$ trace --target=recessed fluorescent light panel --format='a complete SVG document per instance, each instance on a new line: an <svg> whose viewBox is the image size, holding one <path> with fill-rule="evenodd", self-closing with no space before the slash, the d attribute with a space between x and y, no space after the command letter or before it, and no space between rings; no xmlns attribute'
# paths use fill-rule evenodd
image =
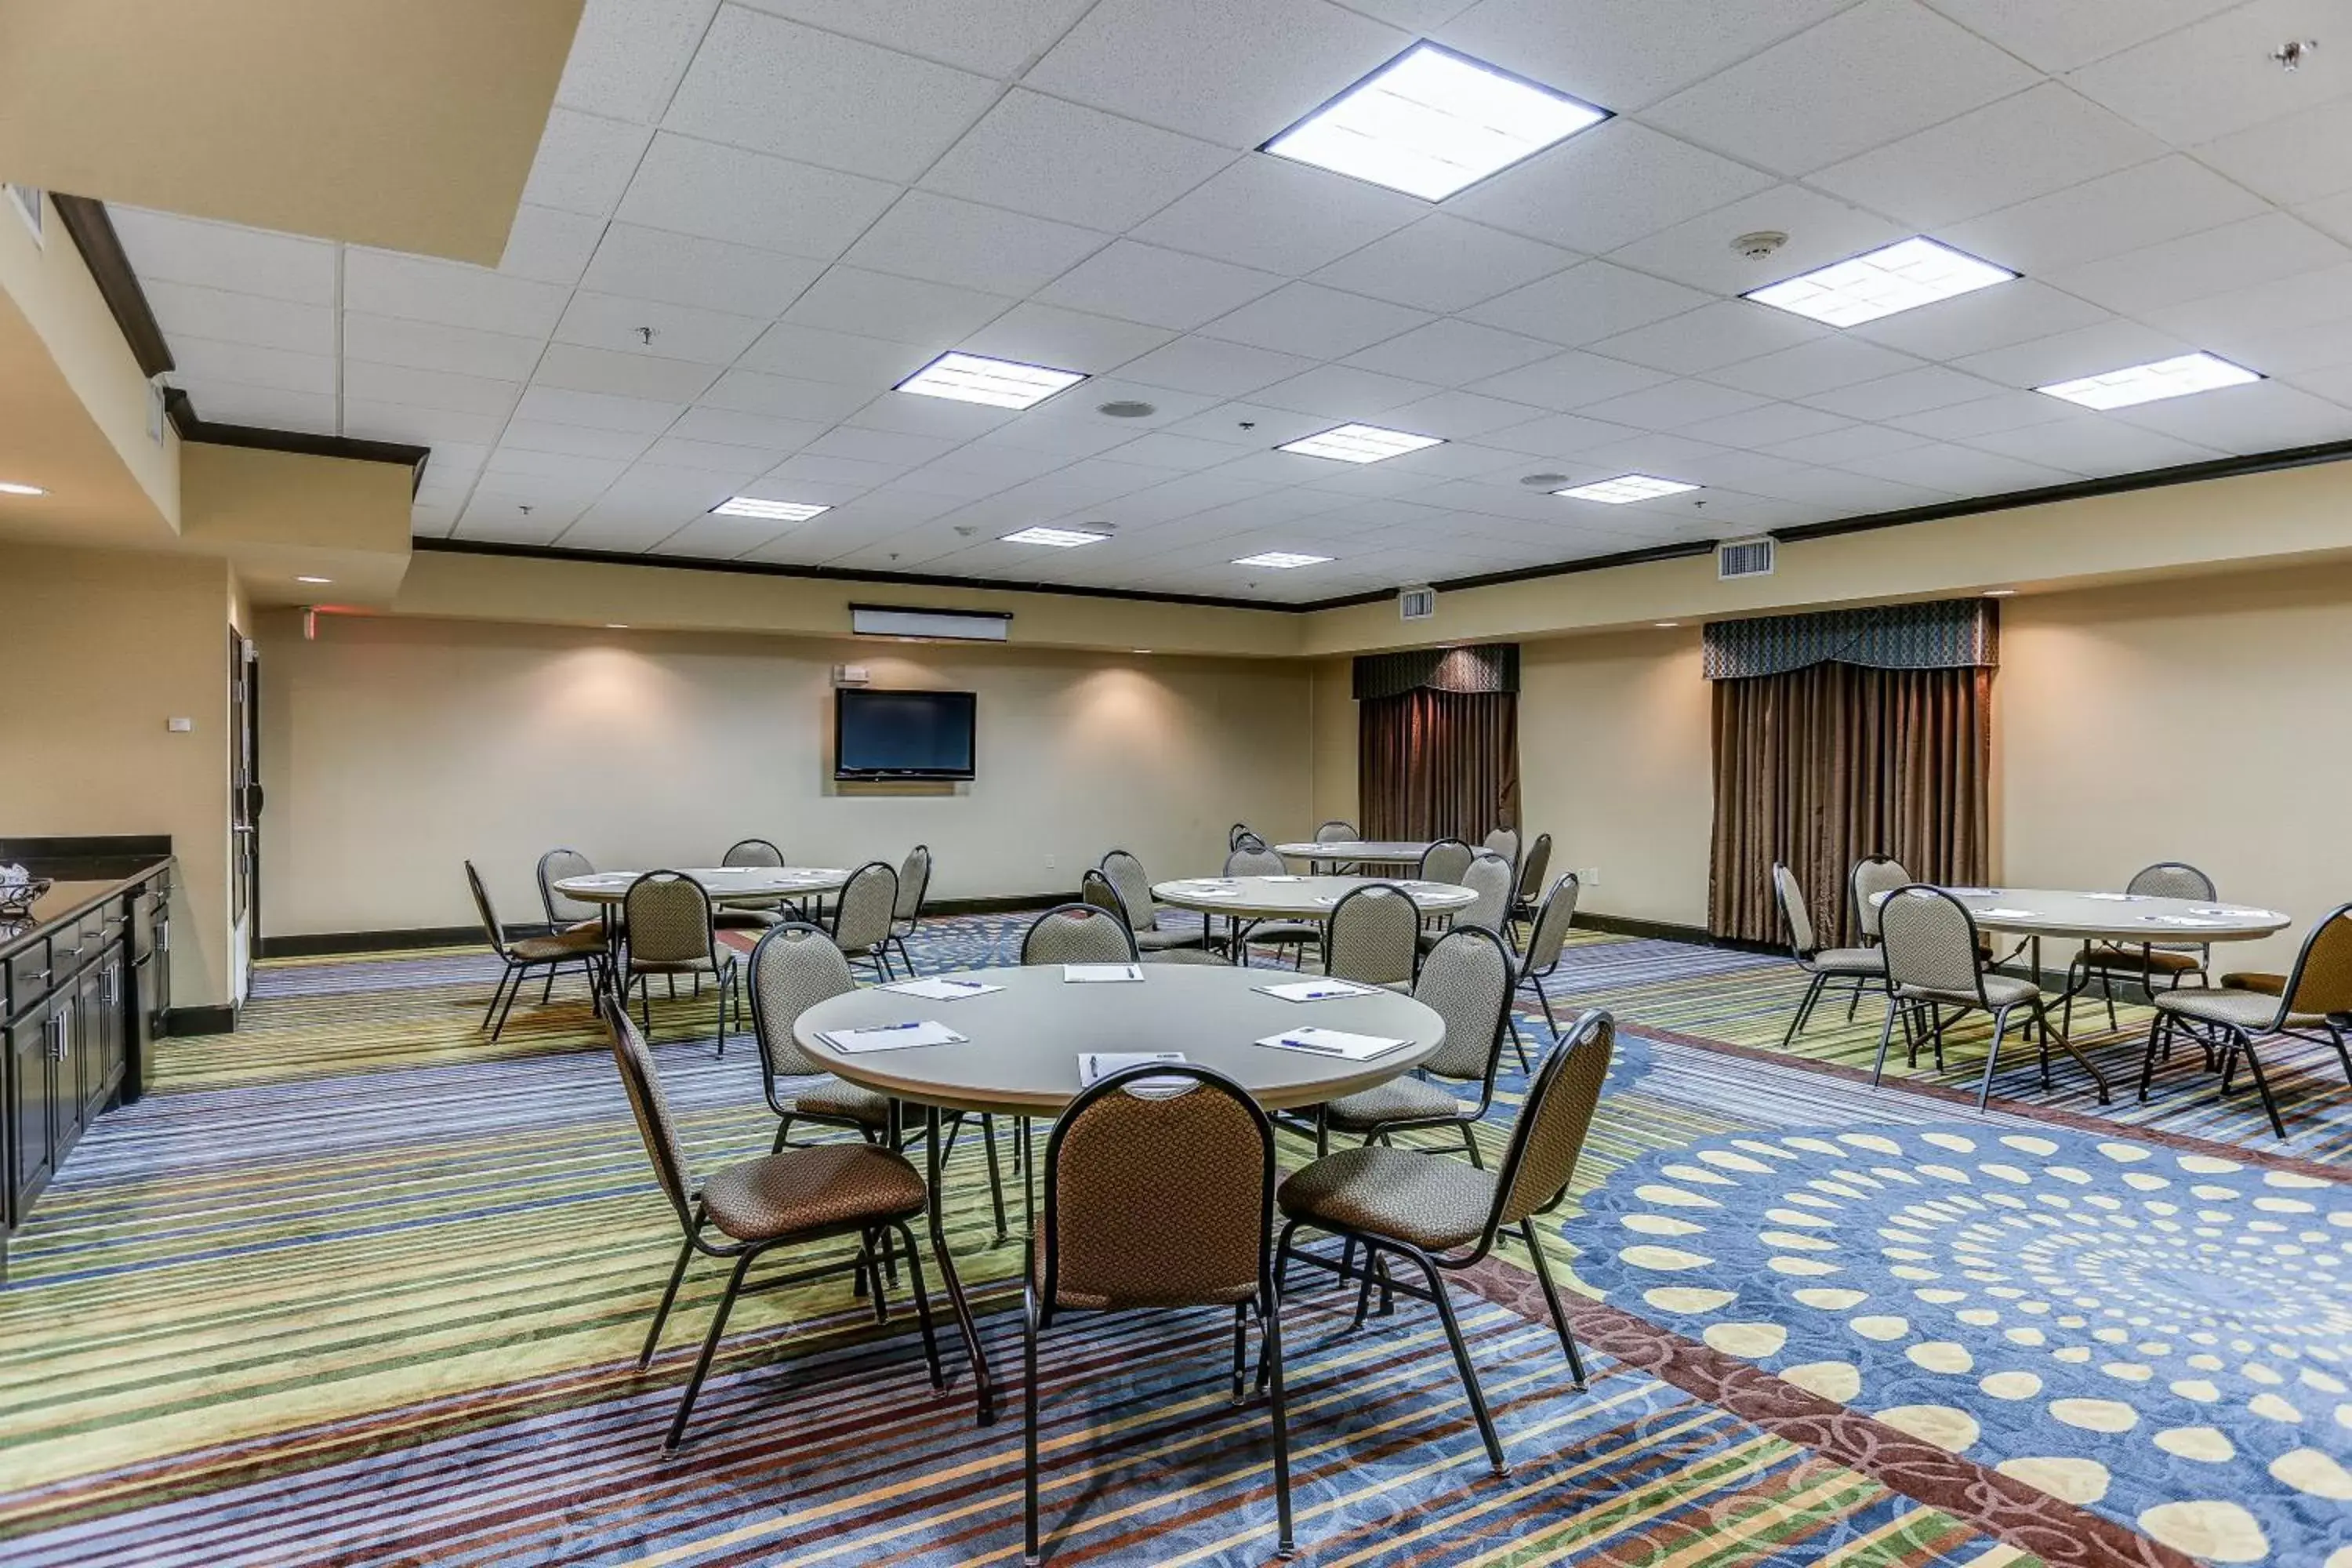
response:
<svg viewBox="0 0 2352 1568"><path fill-rule="evenodd" d="M2041 392L2095 410L2107 410L2255 382L2265 379L2258 374L2209 353L2200 352L2036 388Z"/></svg>
<svg viewBox="0 0 2352 1568"><path fill-rule="evenodd" d="M1237 559L1232 563L1236 565L1280 570L1289 570L1329 562L1332 558L1311 554L1282 552L1269 552Z"/></svg>
<svg viewBox="0 0 2352 1568"><path fill-rule="evenodd" d="M1425 41L1415 45L1265 144L1263 151L1436 202L1610 117L1607 111Z"/></svg>
<svg viewBox="0 0 2352 1568"><path fill-rule="evenodd" d="M1609 479L1551 492L1557 496L1615 505L1629 504L1696 489L1701 487L1687 483L1640 474L1628 474Z"/></svg>
<svg viewBox="0 0 2352 1568"><path fill-rule="evenodd" d="M1102 542L1111 536L1103 533L1034 526L1001 537L1001 542L1065 548L1073 548Z"/></svg>
<svg viewBox="0 0 2352 1568"><path fill-rule="evenodd" d="M952 352L942 354L896 387L899 391L1017 410L1027 409L1087 378L1083 374Z"/></svg>
<svg viewBox="0 0 2352 1568"><path fill-rule="evenodd" d="M1359 464L1370 463L1445 443L1442 439L1360 424L1349 424L1283 445L1278 450Z"/></svg>
<svg viewBox="0 0 2352 1568"><path fill-rule="evenodd" d="M1836 327L1850 327L2012 279L2020 275L1923 237L1915 237L1748 292L1745 298Z"/></svg>
<svg viewBox="0 0 2352 1568"><path fill-rule="evenodd" d="M826 505L772 500L757 498L737 496L711 509L711 515L792 522L805 521L831 509Z"/></svg>
<svg viewBox="0 0 2352 1568"><path fill-rule="evenodd" d="M48 493L45 489L28 484L8 481L0 481L0 494L26 497L41 497Z"/></svg>

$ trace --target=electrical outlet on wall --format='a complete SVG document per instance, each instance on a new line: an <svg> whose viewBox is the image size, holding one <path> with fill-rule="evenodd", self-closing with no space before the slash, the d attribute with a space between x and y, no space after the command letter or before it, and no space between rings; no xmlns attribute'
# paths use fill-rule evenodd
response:
<svg viewBox="0 0 2352 1568"><path fill-rule="evenodd" d="M1046 869L1053 870L1056 868L1057 859L1055 853L1049 852L1045 855L1045 865Z"/></svg>
<svg viewBox="0 0 2352 1568"><path fill-rule="evenodd" d="M1578 873L1580 883L1588 887L1600 885L1601 879L1601 868L1596 866L1580 868Z"/></svg>

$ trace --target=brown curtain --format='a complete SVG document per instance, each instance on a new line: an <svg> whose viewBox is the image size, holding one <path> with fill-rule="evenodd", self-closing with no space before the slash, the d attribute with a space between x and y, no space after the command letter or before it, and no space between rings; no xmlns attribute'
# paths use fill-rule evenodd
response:
<svg viewBox="0 0 2352 1568"><path fill-rule="evenodd" d="M1360 704L1359 785L1363 833L1371 839L1425 840L1451 837L1475 844L1493 827L1518 823L1519 797L1516 692L1455 692L1417 688L1393 696L1368 699Z"/></svg>
<svg viewBox="0 0 2352 1568"><path fill-rule="evenodd" d="M1987 879L1991 669L1984 667L1882 670L1828 661L1785 673L1714 682L1714 820L1709 929L1718 936L1778 942L1786 935L1769 885L1773 862L1788 863L1804 889L1822 945L1849 945L1859 940L1846 887L1853 862L1870 854L1891 855L1921 880L1974 886Z"/></svg>

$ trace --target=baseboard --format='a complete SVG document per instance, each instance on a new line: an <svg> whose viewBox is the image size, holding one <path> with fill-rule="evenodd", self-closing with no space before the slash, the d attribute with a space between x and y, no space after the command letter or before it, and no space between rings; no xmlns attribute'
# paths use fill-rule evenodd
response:
<svg viewBox="0 0 2352 1568"><path fill-rule="evenodd" d="M226 1034L234 1032L236 1025L236 1010L233 1005L216 1005L193 1007L173 1007L167 1011L165 1022L166 1033L172 1037Z"/></svg>
<svg viewBox="0 0 2352 1568"><path fill-rule="evenodd" d="M1579 910L1574 922L1577 926L1608 934L1669 941L1701 946L1744 946L1748 945L1714 937L1703 929L1685 925Z"/></svg>
<svg viewBox="0 0 2352 1568"><path fill-rule="evenodd" d="M267 959L330 956L483 944L482 928L478 924L456 927L329 932L262 937L257 956ZM1016 912L1042 909L1077 899L1076 893L1044 893L930 900L924 907L927 917ZM545 925L535 923L507 926L509 939L544 934Z"/></svg>
<svg viewBox="0 0 2352 1568"><path fill-rule="evenodd" d="M964 899L928 900L923 908L925 916L950 916L1016 912L1026 910L1040 910L1061 904L1078 900L1080 895L1075 891L993 896Z"/></svg>

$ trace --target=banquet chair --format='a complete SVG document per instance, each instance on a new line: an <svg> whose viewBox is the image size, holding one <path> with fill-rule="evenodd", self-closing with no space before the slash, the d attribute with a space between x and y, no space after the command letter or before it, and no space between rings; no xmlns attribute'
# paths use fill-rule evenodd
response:
<svg viewBox="0 0 2352 1568"><path fill-rule="evenodd" d="M793 1121L853 1131L867 1141L898 1149L908 1131L923 1123L914 1108L840 1079L800 1047L793 1033L795 1023L809 1008L857 989L846 959L822 929L804 921L774 926L761 938L749 959L751 1022L761 1061L765 1099L780 1120L772 1149L785 1149ZM980 1116L998 1240L1007 1235L1004 1201L992 1117ZM787 1091L779 1081L787 1079L813 1079ZM947 1112L952 1121L963 1113Z"/></svg>
<svg viewBox="0 0 2352 1568"><path fill-rule="evenodd" d="M909 976L918 973L906 940L919 931L932 869L932 856L927 845L918 844L908 855L898 870L891 931L887 943L898 952Z"/></svg>
<svg viewBox="0 0 2352 1568"><path fill-rule="evenodd" d="M1514 952L1514 996L1520 988L1532 986L1542 1007L1549 1035L1556 1040L1560 1037L1552 1001L1542 982L1557 971L1576 911L1580 884L1574 872L1566 872L1555 882L1537 913L1525 950ZM1515 1019L1509 1024L1512 1041L1523 1072L1529 1066Z"/></svg>
<svg viewBox="0 0 2352 1568"><path fill-rule="evenodd" d="M1122 916L1089 903L1076 902L1059 905L1036 917L1024 933L1019 960L1023 966L1066 964L1127 964L1139 962L1139 954Z"/></svg>
<svg viewBox="0 0 2352 1568"><path fill-rule="evenodd" d="M1878 907L1879 897L1915 881L1906 868L1892 857L1871 855L1857 860L1849 872L1849 899L1863 949L1876 947L1880 939ZM1863 989L1856 986L1849 999L1848 1023L1854 1020Z"/></svg>
<svg viewBox="0 0 2352 1568"><path fill-rule="evenodd" d="M1118 915L1124 924L1127 918L1125 906L1116 888L1099 868L1089 868L1083 873L1078 901Z"/></svg>
<svg viewBox="0 0 2352 1568"><path fill-rule="evenodd" d="M887 1306L877 1258L885 1235L903 1244L931 1386L945 1385L911 1221L925 1212L929 1189L903 1155L860 1142L792 1148L722 1167L698 1185L645 1038L618 1000L607 1000L603 1013L615 1058L656 1179L683 1231L683 1244L638 1358L639 1371L648 1368L688 1267L696 1254L732 1260L733 1267L663 1444L666 1452L677 1449L752 1263L772 1248L854 1237L859 1245L853 1258L762 1281L763 1289L819 1279L848 1269L871 1285L877 1321L887 1322Z"/></svg>
<svg viewBox="0 0 2352 1568"><path fill-rule="evenodd" d="M1237 822L1230 826L1228 836L1228 846L1229 851L1242 847L1245 844L1255 844L1263 847L1265 841L1244 823Z"/></svg>
<svg viewBox="0 0 2352 1568"><path fill-rule="evenodd" d="M1523 847L1521 835L1515 827L1498 826L1486 834L1480 847L1485 852L1500 856L1511 863L1515 885L1518 863Z"/></svg>
<svg viewBox="0 0 2352 1568"><path fill-rule="evenodd" d="M563 930L550 934L509 940L497 916L485 886L473 862L463 862L467 879L489 946L503 966L480 1026L489 1028L491 1040L498 1040L521 987L533 970L545 965L549 988L541 1005L551 996L553 980L565 963L581 963L593 996L601 990L604 966L609 954L601 921L585 927Z"/></svg>
<svg viewBox="0 0 2352 1568"><path fill-rule="evenodd" d="M1432 843L1423 854L1418 870L1418 879L1428 881L1458 884L1475 858L1475 853L1467 844L1457 838L1442 838Z"/></svg>
<svg viewBox="0 0 2352 1568"><path fill-rule="evenodd" d="M1886 960L1881 948L1826 948L1820 946L1802 888L1786 865L1776 862L1771 868L1772 889L1789 937L1792 959L1811 981L1785 1031L1780 1049L1788 1051L1822 994L1832 986L1843 982L1858 996L1865 991L1886 989Z"/></svg>
<svg viewBox="0 0 2352 1568"><path fill-rule="evenodd" d="M593 875L596 868L587 858L576 850L560 847L545 852L537 862L536 877L547 919L548 935L590 926L604 927L603 907L568 897L556 890L555 883L576 877Z"/></svg>
<svg viewBox="0 0 2352 1568"><path fill-rule="evenodd" d="M1433 1152L1370 1145L1324 1155L1284 1181L1276 1194L1286 1222L1276 1248L1276 1290L1284 1293L1292 1259L1335 1270L1346 1283L1359 1246L1370 1254L1361 1274L1355 1321L1360 1328L1377 1288L1385 1316L1396 1291L1436 1307L1495 1474L1509 1469L1442 1273L1468 1269L1484 1260L1507 1234L1527 1247L1577 1391L1586 1388L1586 1373L1532 1217L1553 1211L1565 1197L1595 1113L1613 1053L1613 1020L1605 1010L1584 1013L1536 1074L1497 1171L1486 1172ZM1301 1228L1321 1230L1348 1244L1341 1262L1294 1249ZM1421 1283L1397 1278L1386 1266L1391 1258L1412 1267Z"/></svg>
<svg viewBox="0 0 2352 1568"><path fill-rule="evenodd" d="M1262 1332L1261 1386L1269 1381L1279 1556L1294 1553L1282 1345L1270 1242L1276 1173L1273 1131L1265 1114L1238 1084L1204 1066L1143 1063L1109 1075L1080 1092L1053 1126L1045 1154L1045 1217L1033 1247L1024 1290L1024 1501L1025 1562L1040 1562L1038 1344L1058 1314L1208 1307L1231 1310L1233 1334L1230 1398L1235 1406L1244 1403L1249 1315L1255 1310Z"/></svg>
<svg viewBox="0 0 2352 1568"><path fill-rule="evenodd" d="M1341 896L1333 907L1325 929L1325 973L1334 978L1395 990L1409 990L1418 966L1421 916L1417 907L1404 891L1388 883L1375 882L1359 886Z"/></svg>
<svg viewBox="0 0 2352 1568"><path fill-rule="evenodd" d="M2069 1030L2078 973L2084 987L2094 975L2101 979L2111 1030L2120 1027L2112 984L2119 977L2137 983L2153 1004L2158 994L2157 979L2166 980L2165 990L2176 989L2193 975L2200 985L2210 985L2210 946L2198 943L2141 943L2102 942L2086 944L2070 963L2065 998L2062 1007L2062 1031ZM2210 902L2218 896L2211 879L2197 868L2179 862L2162 862L2142 868L2127 881L2126 894Z"/></svg>
<svg viewBox="0 0 2352 1568"><path fill-rule="evenodd" d="M1545 893L1553 842L1549 833L1538 834L1528 846L1520 866L1518 883L1514 898L1511 921L1514 925L1532 921L1536 917L1538 901Z"/></svg>
<svg viewBox="0 0 2352 1568"><path fill-rule="evenodd" d="M847 959L867 963L880 982L896 978L888 950L898 907L898 875L886 862L873 861L856 868L845 884L835 902L831 929L832 939Z"/></svg>
<svg viewBox="0 0 2352 1568"><path fill-rule="evenodd" d="M1506 937L1511 901L1516 889L1517 874L1515 865L1498 854L1484 850L1477 851L1458 883L1474 894L1473 902L1441 918L1449 919L1452 930L1473 925ZM1420 942L1424 950L1433 945L1442 933L1424 931Z"/></svg>
<svg viewBox="0 0 2352 1568"><path fill-rule="evenodd" d="M722 951L716 939L710 899L701 884L680 871L660 870L646 872L632 882L622 903L628 936L617 994L625 1004L631 986L638 988L645 1030L650 1035L650 978L662 973L672 983L681 974L713 977L719 989L718 1054L722 1057L727 1041L728 1006L731 998L740 1017L740 968L733 951Z"/></svg>
<svg viewBox="0 0 2352 1568"><path fill-rule="evenodd" d="M2276 1137L2286 1137L2284 1122L2256 1049L2257 1042L2286 1037L2331 1044L2351 1082L2352 1057L2346 1041L2347 1016L2352 1014L2352 903L2338 907L2311 929L2279 994L2255 989L2174 987L2153 994L2156 1018L2152 1021L2138 1087L2138 1099L2147 1100L2158 1054L2177 1029L2206 1043L2210 1058L2219 1056L2221 1094L2227 1097L2239 1057L2246 1061Z"/></svg>
<svg viewBox="0 0 2352 1568"><path fill-rule="evenodd" d="M1886 1010L1872 1079L1874 1089L1880 1083L1898 1011L1916 1011L1935 1047L1940 1067L1945 1008L1989 1013L1992 1029L1977 1103L1980 1110L1986 1106L2011 1016L2025 1011L2039 1038L2042 1086L2051 1089L2050 1047L2053 1037L2040 988L2032 981L1990 973L1983 966L1978 931L1971 911L1948 891L1924 884L1911 884L1892 893L1880 906L1881 946L1886 974ZM2101 1104L2109 1100L2105 1081L2068 1038L2058 1042L2098 1085Z"/></svg>
<svg viewBox="0 0 2352 1568"><path fill-rule="evenodd" d="M1295 966L1303 966L1303 955L1309 945L1319 946L1324 937L1321 923L1313 921L1270 920L1253 921L1237 919L1234 934L1234 955L1236 963L1247 963L1247 949L1254 944L1291 949ZM1226 878L1284 876L1290 874L1284 858L1263 842L1253 837L1229 852L1221 873Z"/></svg>
<svg viewBox="0 0 2352 1568"><path fill-rule="evenodd" d="M1328 1152L1331 1132L1360 1133L1367 1144L1387 1141L1401 1131L1457 1129L1473 1165L1483 1163L1475 1130L1493 1103L1515 973L1509 952L1498 936L1482 927L1463 927L1448 933L1422 958L1411 995L1440 1015L1445 1026L1444 1043L1414 1073L1315 1106L1312 1127L1318 1154ZM1465 1103L1437 1079L1477 1086L1476 1102Z"/></svg>
<svg viewBox="0 0 2352 1568"><path fill-rule="evenodd" d="M1314 836L1314 842L1320 844L1357 841L1360 837L1359 831L1353 824L1339 819L1332 819L1319 825ZM1328 874L1342 875L1359 874L1362 868L1358 865L1334 863L1328 868Z"/></svg>
<svg viewBox="0 0 2352 1568"><path fill-rule="evenodd" d="M781 920L788 900L777 897L753 902L715 906L714 923L718 929L762 930ZM781 849L769 840L748 838L736 842L724 852L719 864L724 868L781 868L787 863Z"/></svg>
<svg viewBox="0 0 2352 1568"><path fill-rule="evenodd" d="M1151 893L1151 882L1140 860L1128 850L1114 848L1103 857L1098 868L1115 890L1139 950L1147 954L1205 946L1205 931L1161 929L1158 922L1158 909Z"/></svg>

